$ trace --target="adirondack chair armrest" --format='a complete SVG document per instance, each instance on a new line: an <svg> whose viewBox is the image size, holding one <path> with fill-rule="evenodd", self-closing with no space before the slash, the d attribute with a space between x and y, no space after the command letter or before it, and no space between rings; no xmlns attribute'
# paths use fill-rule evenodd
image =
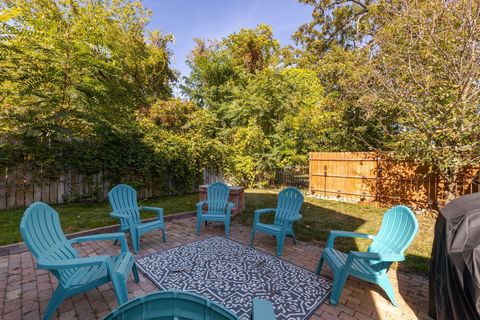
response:
<svg viewBox="0 0 480 320"><path fill-rule="evenodd" d="M115 211L110 213L110 216L113 218L121 220L121 222L126 224L132 227L133 223L131 216L122 214L117 211Z"/></svg>
<svg viewBox="0 0 480 320"><path fill-rule="evenodd" d="M255 213L260 215L265 213L274 212L277 210L274 208L266 208L264 209L260 209L254 210Z"/></svg>
<svg viewBox="0 0 480 320"><path fill-rule="evenodd" d="M157 207L141 206L140 209L142 210L156 212L158 217L158 219L163 221L164 211L164 209L162 208Z"/></svg>
<svg viewBox="0 0 480 320"><path fill-rule="evenodd" d="M203 207L208 204L208 201L206 200L202 201L201 201L197 203L196 204L197 218L199 218L200 219L203 213Z"/></svg>
<svg viewBox="0 0 480 320"><path fill-rule="evenodd" d="M291 222L299 220L303 217L301 214L296 215L291 217L286 217L285 219Z"/></svg>
<svg viewBox="0 0 480 320"><path fill-rule="evenodd" d="M151 211L163 214L164 210L165 209L157 207L141 206L140 209L143 210L147 211Z"/></svg>
<svg viewBox="0 0 480 320"><path fill-rule="evenodd" d="M260 216L263 214L269 213L276 212L276 209L274 208L266 208L264 209L260 209L254 210L254 224L258 223L260 220Z"/></svg>
<svg viewBox="0 0 480 320"><path fill-rule="evenodd" d="M107 256L92 256L94 257L79 258L69 259L62 261L49 261L42 259L38 259L37 264L38 268L50 270L75 268L82 267L86 267L94 265L99 265L107 263L111 257Z"/></svg>
<svg viewBox="0 0 480 320"><path fill-rule="evenodd" d="M333 248L334 242L334 241L337 237L341 237L360 238L372 239L375 237L373 236L365 233L351 232L349 231L331 230L328 237L327 242L327 247L329 248Z"/></svg>
<svg viewBox="0 0 480 320"><path fill-rule="evenodd" d="M254 216L253 217L253 223L255 224L259 222L260 222L260 217L262 214L274 212L278 209L270 208L266 208L264 209L258 209L254 211L253 212Z"/></svg>
<svg viewBox="0 0 480 320"><path fill-rule="evenodd" d="M111 212L109 215L114 218L119 219L126 219L130 218L130 216L121 214L117 212Z"/></svg>
<svg viewBox="0 0 480 320"><path fill-rule="evenodd" d="M232 210L235 206L232 202L228 202L226 208L226 214L229 215L230 215Z"/></svg>
<svg viewBox="0 0 480 320"><path fill-rule="evenodd" d="M78 243L91 241L112 240L117 240L119 241L121 245L122 253L128 252L128 247L125 235L123 232L119 232L115 233L99 234L94 235L90 235L74 238L70 240L73 243Z"/></svg>
<svg viewBox="0 0 480 320"><path fill-rule="evenodd" d="M393 254L383 253L363 252L353 251L348 254L351 255L356 259L369 260L375 260L387 262L404 261L406 257L402 254Z"/></svg>
<svg viewBox="0 0 480 320"><path fill-rule="evenodd" d="M207 201L201 201L197 203L196 206L197 210L201 210L203 207L205 205L209 202Z"/></svg>

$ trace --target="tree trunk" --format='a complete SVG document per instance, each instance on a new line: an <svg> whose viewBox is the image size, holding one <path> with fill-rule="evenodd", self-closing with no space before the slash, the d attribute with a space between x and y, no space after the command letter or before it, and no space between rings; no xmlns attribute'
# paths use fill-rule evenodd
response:
<svg viewBox="0 0 480 320"><path fill-rule="evenodd" d="M457 183L459 175L460 170L457 168L451 168L443 175L445 180L444 183L444 194L445 204L446 204L458 197L457 196Z"/></svg>

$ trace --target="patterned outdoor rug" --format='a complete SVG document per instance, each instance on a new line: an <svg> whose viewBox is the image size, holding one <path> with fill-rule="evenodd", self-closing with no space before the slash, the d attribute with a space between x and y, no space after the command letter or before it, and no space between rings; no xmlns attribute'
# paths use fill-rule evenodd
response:
<svg viewBox="0 0 480 320"><path fill-rule="evenodd" d="M324 302L331 290L332 285L331 281L304 269L267 254L255 249L221 237L216 236L207 239L198 241L147 256L137 260L137 264L142 272L162 290L178 290L195 292L221 304L234 312L243 319L249 319L253 297L268 300L273 303L277 319L306 319Z"/></svg>

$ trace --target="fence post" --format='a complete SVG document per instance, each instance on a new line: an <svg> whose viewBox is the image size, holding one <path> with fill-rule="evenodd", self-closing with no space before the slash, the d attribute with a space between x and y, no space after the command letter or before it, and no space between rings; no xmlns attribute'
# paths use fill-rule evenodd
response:
<svg viewBox="0 0 480 320"><path fill-rule="evenodd" d="M382 193L380 192L382 181L382 169L379 155L376 155L376 179L375 190L375 194L374 198L376 203L379 204L381 203L380 194Z"/></svg>
<svg viewBox="0 0 480 320"><path fill-rule="evenodd" d="M327 165L324 165L324 197L327 197L327 184L326 186L327 180Z"/></svg>
<svg viewBox="0 0 480 320"><path fill-rule="evenodd" d="M308 182L308 186L309 194L312 194L312 168L313 156L313 152L309 152L309 169Z"/></svg>

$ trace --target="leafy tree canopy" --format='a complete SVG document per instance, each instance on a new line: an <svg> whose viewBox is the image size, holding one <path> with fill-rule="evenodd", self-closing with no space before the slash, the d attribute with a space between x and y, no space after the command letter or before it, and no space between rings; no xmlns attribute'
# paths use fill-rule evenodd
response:
<svg viewBox="0 0 480 320"><path fill-rule="evenodd" d="M197 44L190 54L188 62L192 73L185 80L184 92L197 104L214 115L218 129L216 137L232 150L226 154L226 173L243 184L265 183L274 174L276 169L287 166L306 165L308 152L312 150L363 150L369 146L364 140L352 140L350 130L352 121L361 121L351 116L355 111L345 102L339 103L336 99L347 85L341 87L328 83L327 78L334 83L335 73L340 67L327 67L321 75L322 68L302 67L301 61L297 59L297 52L292 47L280 47L278 41L273 38L271 28L265 25L260 25L255 29L245 29L219 40L197 40ZM348 64L355 65L351 57L342 68L348 70ZM372 126L364 123L363 131L369 131Z"/></svg>
<svg viewBox="0 0 480 320"><path fill-rule="evenodd" d="M146 40L144 36L149 13L141 6L140 2L123 0L107 1L100 0L48 1L5 0L1 6L0 34L2 35L0 51L1 56L0 65L1 118L2 128L8 132L16 132L20 135L40 136L79 137L90 134L99 123L113 123L131 119L132 111L147 106L156 99L165 99L171 96L170 82L175 79L175 74L168 66L170 55L166 46L173 37L161 35L158 31L151 32Z"/></svg>
<svg viewBox="0 0 480 320"><path fill-rule="evenodd" d="M411 158L421 163L434 166L446 178L448 200L454 199L456 193L455 185L466 168L477 166L480 159L480 79L480 3L476 1L437 1L419 2L400 1L385 7L385 13L382 17L383 26L374 37L374 54L371 60L372 70L369 77L364 79L369 92L361 105L366 111L368 116L385 124L385 112L379 112L379 108L397 114L395 126L384 127L391 137L389 146L398 156Z"/></svg>
<svg viewBox="0 0 480 320"><path fill-rule="evenodd" d="M478 165L480 158L480 87L478 82L480 70L480 46L480 4L476 1L406 1L348 1L300 0L314 6L312 21L299 28L294 38L303 48L299 62L304 67L316 70L327 93L325 98L338 109L346 108L351 123L352 140L360 139L373 148L392 151L398 157L412 159L438 170L446 181L448 200L455 198L454 184L469 167Z"/></svg>
<svg viewBox="0 0 480 320"><path fill-rule="evenodd" d="M169 66L171 55L167 47L174 37L145 29L150 12L143 7L140 1L122 0L5 0L0 5L0 165L13 166L23 162L36 174L49 178L56 178L64 173L77 172L88 175L104 172L112 183L125 182L138 186L154 180L158 187L171 192L184 192L197 184L207 160L221 164L221 147L201 135L210 133L209 116L191 104L172 99L172 83L178 75Z"/></svg>

